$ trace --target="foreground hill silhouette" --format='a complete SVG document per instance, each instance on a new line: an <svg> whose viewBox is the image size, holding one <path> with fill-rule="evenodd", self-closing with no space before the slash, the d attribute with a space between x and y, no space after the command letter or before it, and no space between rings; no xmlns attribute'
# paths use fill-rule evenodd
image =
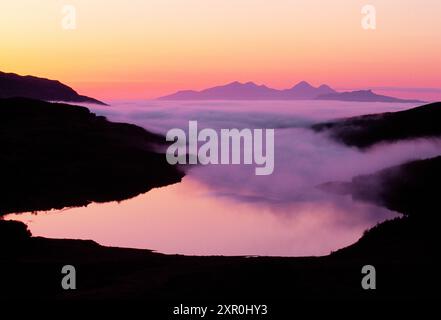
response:
<svg viewBox="0 0 441 320"><path fill-rule="evenodd" d="M184 175L176 167L168 164L163 153L155 150L165 139L134 125L108 122L104 117L97 116L84 107L20 98L0 99L0 174L2 182L0 188L0 216L9 213L88 205L92 201L100 202L126 199L147 191L152 188L179 182Z"/></svg>
<svg viewBox="0 0 441 320"><path fill-rule="evenodd" d="M0 98L22 97L50 101L58 101L82 103L91 103L105 105L105 103L90 97L80 95L70 87L58 81L31 76L23 76L12 73L5 73L0 71Z"/></svg>
<svg viewBox="0 0 441 320"><path fill-rule="evenodd" d="M313 125L312 129L318 132L325 132L335 139L342 142L347 145L362 148L367 148L379 142L391 142L399 140L441 136L441 102L437 102L402 111L360 116Z"/></svg>
<svg viewBox="0 0 441 320"><path fill-rule="evenodd" d="M439 230L441 204L439 200L439 187L441 179L441 156L429 159L412 161L404 164L384 169L372 174L357 176L349 182L329 182L318 187L323 190L343 195L350 195L355 199L375 204L403 214L403 217L384 222L366 232L360 240L354 244L338 251L332 255L336 259L343 260L350 256L353 262L359 259L375 261L384 271L388 270L383 276L383 281L389 284L394 281L406 283L408 287L399 289L420 291L421 297L434 299L438 296L437 289L437 262L441 257L439 250L440 243ZM405 297L408 293L396 291L396 297ZM390 269L395 264L396 272ZM397 283L396 288L401 286Z"/></svg>
<svg viewBox="0 0 441 320"><path fill-rule="evenodd" d="M355 244L327 256L290 258L276 257L239 257L166 255L145 250L103 247L92 241L51 239L27 236L26 226L19 222L0 221L0 233L3 225L16 223L20 226L2 228L19 234L0 245L0 295L1 299L34 300L56 300L84 301L108 299L120 299L124 301L145 301L151 309L155 306L152 302L209 302L217 304L221 301L229 301L255 303L269 303L277 301L290 301L294 303L304 300L360 300L435 299L438 291L435 281L438 276L437 261L439 254L437 226L408 218L401 218L383 223L369 231ZM77 270L77 290L64 292L60 287L62 265L74 265ZM361 288L361 268L365 265L374 265L377 271L377 290L366 291ZM30 272L33 276L23 277Z"/></svg>

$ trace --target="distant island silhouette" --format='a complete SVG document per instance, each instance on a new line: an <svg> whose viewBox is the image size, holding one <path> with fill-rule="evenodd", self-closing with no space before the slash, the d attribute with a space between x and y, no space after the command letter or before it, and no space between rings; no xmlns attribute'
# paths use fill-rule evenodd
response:
<svg viewBox="0 0 441 320"><path fill-rule="evenodd" d="M49 101L58 101L82 103L92 103L102 105L106 105L105 103L96 99L86 96L80 95L70 87L56 80L52 80L28 75L29 76L23 76L13 73L5 73L0 71L0 98L24 97L27 98Z"/></svg>
<svg viewBox="0 0 441 320"><path fill-rule="evenodd" d="M157 98L160 100L332 100L362 102L386 102L409 103L418 103L423 102L418 100L408 100L385 96L376 94L370 90L364 90L348 92L338 92L325 84L315 87L303 80L289 89L279 90L268 87L264 85L258 85L252 82L242 83L236 81L231 83L206 89L199 91L189 90L179 91L175 93Z"/></svg>
<svg viewBox="0 0 441 320"><path fill-rule="evenodd" d="M312 86L307 82L303 81L288 89L282 90L273 89L263 85L258 85L252 82L242 83L236 81L225 85L210 88L200 91L189 90L176 92L177 93L158 98L161 100L279 100L313 99L320 95L335 93L335 90L326 85L323 85L317 88Z"/></svg>
<svg viewBox="0 0 441 320"><path fill-rule="evenodd" d="M362 102L384 102L407 103L422 103L425 101L418 100L406 99L402 99L381 95L376 94L371 90L357 90L359 91L342 92L336 93L338 92L320 95L315 99L320 100L332 100L341 101Z"/></svg>

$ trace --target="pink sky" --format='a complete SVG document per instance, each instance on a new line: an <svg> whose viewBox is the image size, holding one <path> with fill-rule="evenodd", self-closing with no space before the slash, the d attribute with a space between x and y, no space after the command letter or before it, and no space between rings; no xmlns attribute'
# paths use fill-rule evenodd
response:
<svg viewBox="0 0 441 320"><path fill-rule="evenodd" d="M121 0L72 0L67 2L55 0L21 0L0 4L0 70L22 74L31 74L60 80L72 86L80 92L101 99L151 98L182 89L200 89L233 81L252 81L277 88L287 88L303 79L315 85L326 83L336 88L396 87L401 88L441 88L441 21L438 17L441 10L441 2L437 0L420 1L414 0L371 0L377 11L377 30L364 30L361 26L361 9L366 1L282 0L272 2L264 0L185 0L136 0L128 2ZM75 6L77 17L77 29L65 30L60 26L63 18L62 7L68 3ZM394 95L427 99L441 99L439 91L399 91Z"/></svg>

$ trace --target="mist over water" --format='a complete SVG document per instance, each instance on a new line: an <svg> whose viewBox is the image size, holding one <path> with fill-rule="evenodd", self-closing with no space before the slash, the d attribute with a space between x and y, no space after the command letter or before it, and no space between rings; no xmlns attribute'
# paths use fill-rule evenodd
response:
<svg viewBox="0 0 441 320"><path fill-rule="evenodd" d="M188 172L190 176L206 184L212 191L212 195L229 196L237 200L266 203L270 205L306 201L319 201L329 196L316 189L317 185L325 182L339 180L349 180L356 175L372 173L381 169L411 160L432 157L441 154L441 141L434 139L422 139L377 145L366 151L347 147L332 140L322 133L316 133L309 129L310 125L322 121L364 114L403 110L414 106L407 104L366 103L299 101L274 101L270 102L248 101L213 101L207 102L152 101L116 104L108 110L101 108L95 111L117 121L135 123L147 129L163 134L172 128L181 128L187 130L189 120L197 120L199 129L206 128L220 129L249 128L275 129L275 166L273 175L256 177L254 171L255 165L210 165L194 167Z"/></svg>
<svg viewBox="0 0 441 320"><path fill-rule="evenodd" d="M353 201L350 196L330 195L317 189L317 185L331 181L347 181L357 175L370 173L411 160L432 157L441 154L441 141L433 139L423 139L378 145L364 151L338 144L322 133L316 133L309 129L310 124L333 119L365 114L408 109L414 106L406 104L333 102L329 101L205 101L134 101L124 102L118 101L107 107L88 106L92 111L113 121L133 123L163 135L171 128L187 129L189 120L197 120L199 128L225 129L248 128L275 129L274 173L267 176L255 176L255 165L200 165L187 170L187 175L180 184L151 191L144 195L122 202L71 209L62 213L54 212L32 216L27 214L14 217L30 223L31 230L37 235L93 239L103 244L155 249L167 253L249 255L321 255L355 242L368 227L397 215L385 209Z"/></svg>

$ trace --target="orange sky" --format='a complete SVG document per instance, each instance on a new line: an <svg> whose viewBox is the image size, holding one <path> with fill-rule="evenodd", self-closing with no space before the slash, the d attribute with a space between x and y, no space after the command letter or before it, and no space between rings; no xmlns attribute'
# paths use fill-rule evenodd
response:
<svg viewBox="0 0 441 320"><path fill-rule="evenodd" d="M21 0L0 2L0 71L30 74L56 79L72 86L81 93L105 100L120 98L150 98L181 89L197 89L234 81L253 81L278 88L289 87L303 79L316 85L326 83L337 88L379 87L384 86L441 88L441 0L373 0L368 2L377 8L377 29L366 31L361 26L361 8L367 1L351 0L168 0ZM61 26L63 16L62 9L64 4L73 4L77 10L77 29L65 30Z"/></svg>

